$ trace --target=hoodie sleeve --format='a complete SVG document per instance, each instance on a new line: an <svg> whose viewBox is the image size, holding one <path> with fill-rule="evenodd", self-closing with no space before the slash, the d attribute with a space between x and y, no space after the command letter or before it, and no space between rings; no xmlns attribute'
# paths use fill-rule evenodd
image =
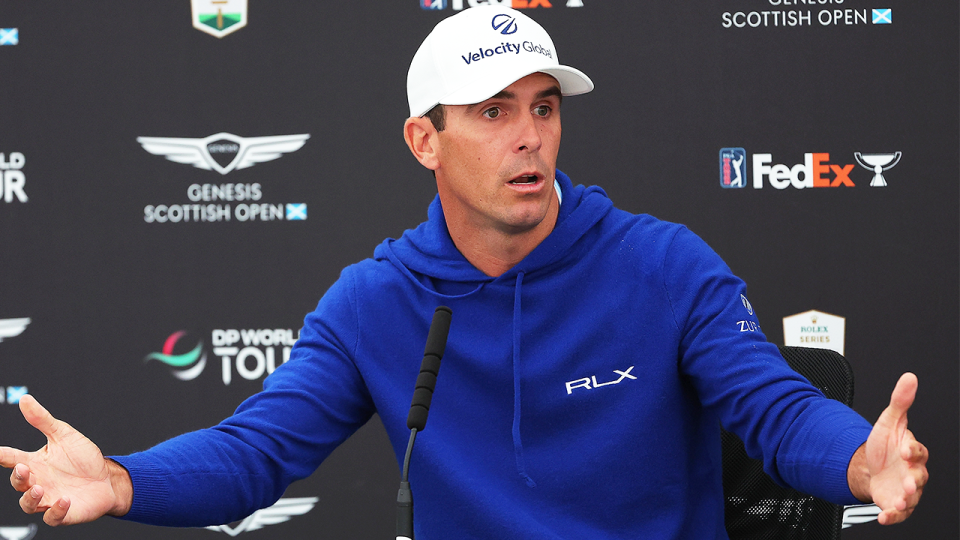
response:
<svg viewBox="0 0 960 540"><path fill-rule="evenodd" d="M738 435L744 442L748 455L763 461L765 471L778 483L839 504L859 504L850 492L846 479L846 470L852 455L868 436L872 425L841 402L830 400L786 364L776 346L766 340L752 306L746 296L746 286L700 238L685 228L681 228L672 241L663 265L664 284L680 335L680 368L693 384L703 405L717 414L723 426Z"/></svg>
<svg viewBox="0 0 960 540"><path fill-rule="evenodd" d="M263 390L243 402L233 415L214 427L178 436L143 452L113 458L130 472L134 488L134 498L131 510L123 519L156 525L201 526L229 523L276 502L291 482L309 476L332 451L370 418L374 410L369 394L353 360L357 339L357 318L352 279L348 268L321 300L316 310L307 316L299 339L291 352L290 359L265 379Z"/></svg>

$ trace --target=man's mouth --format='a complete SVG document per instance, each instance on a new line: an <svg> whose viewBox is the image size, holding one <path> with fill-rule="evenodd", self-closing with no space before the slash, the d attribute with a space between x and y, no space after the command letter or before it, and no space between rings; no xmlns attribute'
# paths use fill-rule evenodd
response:
<svg viewBox="0 0 960 540"><path fill-rule="evenodd" d="M529 175L524 175L510 181L509 183L517 185L527 185L537 183L538 179L536 175L531 174Z"/></svg>

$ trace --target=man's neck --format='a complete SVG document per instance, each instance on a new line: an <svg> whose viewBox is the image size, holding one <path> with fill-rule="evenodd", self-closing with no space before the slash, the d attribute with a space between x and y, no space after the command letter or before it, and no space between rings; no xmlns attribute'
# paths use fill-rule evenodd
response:
<svg viewBox="0 0 960 540"><path fill-rule="evenodd" d="M472 265L488 276L497 277L511 269L533 251L554 229L558 217L560 201L555 196L547 215L535 228L520 232L486 228L462 222L455 216L446 216L448 231L456 247Z"/></svg>

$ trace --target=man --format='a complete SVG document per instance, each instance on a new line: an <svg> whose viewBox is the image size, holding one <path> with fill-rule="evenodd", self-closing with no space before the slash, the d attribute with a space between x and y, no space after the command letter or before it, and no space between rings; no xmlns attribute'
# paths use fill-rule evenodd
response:
<svg viewBox="0 0 960 540"><path fill-rule="evenodd" d="M308 476L338 444L377 411L400 460L408 437L405 422L431 312L442 303L454 312L443 368L431 406L430 429L419 439L409 477L417 499L417 537L422 540L456 538L725 538L719 448L719 423L738 434L776 480L840 504L874 500L882 509L881 524L900 522L913 512L927 478L927 451L906 428L906 413L916 395L917 379L908 373L897 384L889 406L873 428L853 411L824 397L788 367L760 332L741 332L738 320L756 321L743 284L703 242L684 227L616 210L600 188L577 186L556 169L562 96L590 92L593 83L578 70L559 65L552 39L533 20L509 8L470 8L440 23L420 47L407 76L411 116L404 125L404 138L416 159L435 174L438 190L425 224L377 247L373 258L347 268L307 318L291 359L266 379L263 389L218 426L180 436L139 454L104 460L96 446L27 397L20 402L26 420L48 436L48 445L34 454L4 447L0 453L26 513L42 512L48 525L78 523L109 514L147 523L193 526L231 522L277 500L291 481Z"/></svg>

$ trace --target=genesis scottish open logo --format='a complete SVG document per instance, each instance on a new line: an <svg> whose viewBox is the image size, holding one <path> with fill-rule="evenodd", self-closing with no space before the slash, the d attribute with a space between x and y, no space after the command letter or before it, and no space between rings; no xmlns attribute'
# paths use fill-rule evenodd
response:
<svg viewBox="0 0 960 540"><path fill-rule="evenodd" d="M265 526L288 522L292 517L306 514L314 508L320 498L314 497L305 497L303 498L282 498L276 503L270 507L258 510L233 527L229 525L209 526L205 529L222 532L234 537L242 533L261 529Z"/></svg>
<svg viewBox="0 0 960 540"><path fill-rule="evenodd" d="M302 221L307 219L307 204L302 202L288 203L263 203L263 186L259 181L242 183L193 183L187 189L188 204L166 202L144 206L144 221L149 223L215 222L244 221ZM300 149L311 136L306 134L254 137L244 137L222 132L201 138L138 137L137 141L147 152L164 157L168 160L223 175L276 159Z"/></svg>
<svg viewBox="0 0 960 540"><path fill-rule="evenodd" d="M889 25L893 23L892 8L868 8L856 7L850 8L842 7L844 0L761 0L754 0L757 4L762 4L762 8L747 11L723 12L721 16L721 27L726 28L756 28L854 26ZM820 4L825 6L812 9L800 4L812 5ZM833 6L827 6L823 4L833 4Z"/></svg>
<svg viewBox="0 0 960 540"><path fill-rule="evenodd" d="M147 152L165 157L171 161L190 165L205 170L214 170L223 175L237 169L242 169L261 163L278 159L284 154L299 150L311 135L307 134L243 138L229 133L222 132L203 138L182 138L138 137L137 140Z"/></svg>
<svg viewBox="0 0 960 540"><path fill-rule="evenodd" d="M19 37L18 28L0 28L0 46L5 45L17 45L19 42Z"/></svg>
<svg viewBox="0 0 960 540"><path fill-rule="evenodd" d="M203 342L199 341L195 347L188 351L180 354L175 354L176 345L187 333L183 331L178 331L168 337L163 346L162 352L149 354L144 359L144 363L153 360L159 361L170 367L173 375L180 380L189 381L197 378L206 366L206 354L203 350Z"/></svg>
<svg viewBox="0 0 960 540"><path fill-rule="evenodd" d="M6 338L12 338L20 335L31 322L31 318L17 318L13 319L0 319L0 343Z"/></svg>

